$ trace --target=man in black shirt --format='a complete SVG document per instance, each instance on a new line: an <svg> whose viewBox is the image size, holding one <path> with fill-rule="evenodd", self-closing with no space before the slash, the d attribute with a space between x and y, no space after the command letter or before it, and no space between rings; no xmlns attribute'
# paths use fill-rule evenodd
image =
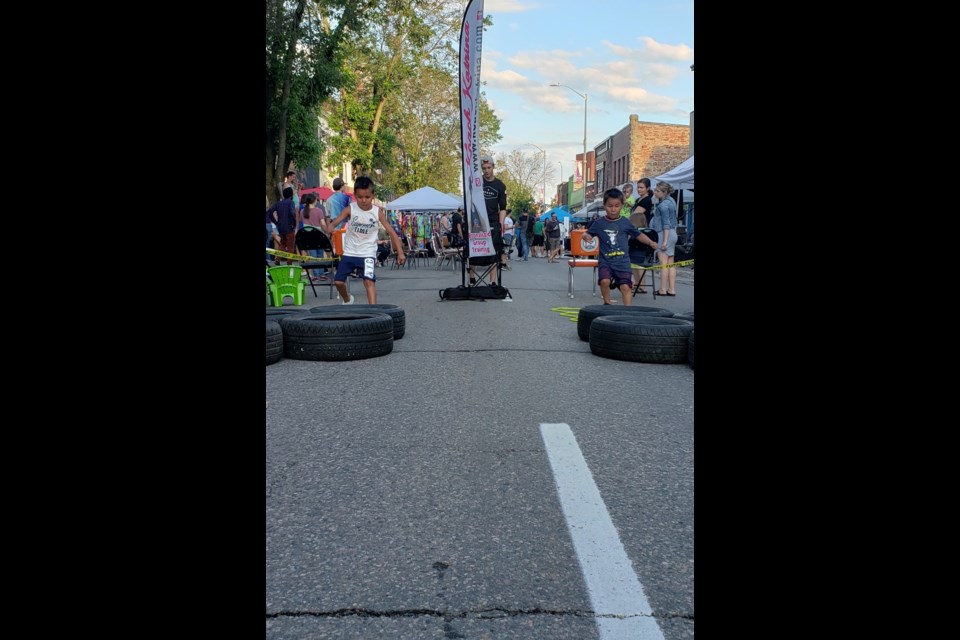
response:
<svg viewBox="0 0 960 640"><path fill-rule="evenodd" d="M516 242L518 250L518 259L522 258L524 261L528 261L529 246L527 245L526 238L527 228L529 221L529 215L528 210L524 209L518 219L515 229Z"/></svg>
<svg viewBox="0 0 960 640"><path fill-rule="evenodd" d="M501 231L503 222L506 215L507 194L505 184L498 179L493 177L494 163L493 158L489 156L482 156L481 161L481 167L483 178L483 187L484 197L494 248L495 256L491 257L485 256L470 259L470 274L471 284L476 283L476 273L473 266L489 265L492 261L496 261L498 268L495 281L500 282L499 267L504 266L505 258Z"/></svg>

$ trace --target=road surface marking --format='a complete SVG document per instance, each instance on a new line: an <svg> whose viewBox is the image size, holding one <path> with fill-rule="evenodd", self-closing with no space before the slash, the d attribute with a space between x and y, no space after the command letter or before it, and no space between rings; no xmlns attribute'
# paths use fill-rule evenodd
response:
<svg viewBox="0 0 960 640"><path fill-rule="evenodd" d="M554 477L561 505L596 618L600 640L664 640L664 636L652 615L652 610L603 501L592 475L573 434L566 423L541 423L540 429Z"/></svg>

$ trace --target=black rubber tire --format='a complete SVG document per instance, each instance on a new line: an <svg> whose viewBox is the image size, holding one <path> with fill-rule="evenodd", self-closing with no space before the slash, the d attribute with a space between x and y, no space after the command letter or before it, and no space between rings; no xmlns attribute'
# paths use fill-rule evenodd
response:
<svg viewBox="0 0 960 640"><path fill-rule="evenodd" d="M670 318L633 314L631 315L608 315L596 319L591 323L589 339L591 352L596 355L607 358L637 362L673 364L687 362L689 336L695 326L688 321Z"/></svg>
<svg viewBox="0 0 960 640"><path fill-rule="evenodd" d="M378 304L365 304L343 305L338 306L333 305L314 307L309 311L312 313L344 312L343 306L349 306L351 312L370 313L380 313L388 315L393 319L393 336L394 340L401 340L405 334L405 310L397 305L376 303Z"/></svg>
<svg viewBox="0 0 960 640"><path fill-rule="evenodd" d="M675 318L687 320L694 323L694 312L689 312L687 313L678 313L673 316Z"/></svg>
<svg viewBox="0 0 960 640"><path fill-rule="evenodd" d="M610 315L644 314L656 317L673 317L673 312L658 307L642 306L602 305L590 305L580 309L578 315L577 330L579 338L583 341L589 341L589 329L592 321L598 317Z"/></svg>
<svg viewBox="0 0 960 640"><path fill-rule="evenodd" d="M387 314L340 312L309 314L305 316L284 318L280 322L284 335L284 355L291 359L333 361L355 360L382 356L391 353L393 348L393 321Z"/></svg>
<svg viewBox="0 0 960 640"><path fill-rule="evenodd" d="M308 311L301 307L266 307L266 319L277 321L285 317L306 315Z"/></svg>
<svg viewBox="0 0 960 640"><path fill-rule="evenodd" d="M266 365L274 363L280 360L283 354L283 335L282 330L278 322L267 319L266 322Z"/></svg>
<svg viewBox="0 0 960 640"><path fill-rule="evenodd" d="M692 370L694 367L694 333L695 332L691 331L688 341L688 362Z"/></svg>

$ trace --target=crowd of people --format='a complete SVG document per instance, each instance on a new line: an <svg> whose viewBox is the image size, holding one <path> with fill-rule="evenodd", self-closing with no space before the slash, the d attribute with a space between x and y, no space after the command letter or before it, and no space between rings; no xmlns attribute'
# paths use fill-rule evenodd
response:
<svg viewBox="0 0 960 640"><path fill-rule="evenodd" d="M322 258L325 252L318 249L297 249L297 232L307 227L321 231L329 237L343 228L343 254L332 279L344 304L352 304L355 299L346 292L346 276L362 277L369 303L376 303L374 265L383 266L392 249L402 266L406 258L400 235L404 225L417 226L419 220L410 216L400 222L374 203L374 184L368 176L358 177L352 190L340 177L333 180L333 194L322 202L315 193L306 193L301 204L296 173L290 170L278 186L279 199L266 208L266 245L289 253ZM670 196L674 187L661 181L652 192L649 178L641 178L635 185L628 183L621 189L608 189L603 195L603 214L576 225L584 229L586 241L598 238L598 283L605 304L611 304L611 289L620 290L624 305L630 305L634 293L646 294L645 271L655 260L664 266L657 295L676 296L676 269L665 266L674 263L678 220L676 203ZM501 270L510 270L515 249L518 261L529 261L530 257L546 259L548 263L558 263L563 256L563 236L566 232L555 212L546 219L526 208L516 216L507 207L507 186L494 176L495 162L489 155L481 158L485 212L491 233L492 255L469 257L470 284L478 284L478 267L488 273L491 286L501 283ZM477 211L473 209L469 224L462 208L450 213L445 212L426 223L442 237L444 247L465 247L469 234L484 231ZM310 277L313 282L330 281L327 268L316 268ZM268 264L281 265L281 258L267 254ZM407 252L423 248L407 246Z"/></svg>

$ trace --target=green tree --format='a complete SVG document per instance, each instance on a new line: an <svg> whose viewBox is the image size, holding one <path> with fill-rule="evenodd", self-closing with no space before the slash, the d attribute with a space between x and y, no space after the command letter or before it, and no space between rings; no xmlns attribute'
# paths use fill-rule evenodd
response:
<svg viewBox="0 0 960 640"><path fill-rule="evenodd" d="M318 108L343 82L341 71L344 53L343 44L348 34L353 38L363 33L365 26L363 17L375 0L266 0L265 85L265 188L269 200L277 199L276 185L291 163L301 166L315 165L323 149L317 134Z"/></svg>

